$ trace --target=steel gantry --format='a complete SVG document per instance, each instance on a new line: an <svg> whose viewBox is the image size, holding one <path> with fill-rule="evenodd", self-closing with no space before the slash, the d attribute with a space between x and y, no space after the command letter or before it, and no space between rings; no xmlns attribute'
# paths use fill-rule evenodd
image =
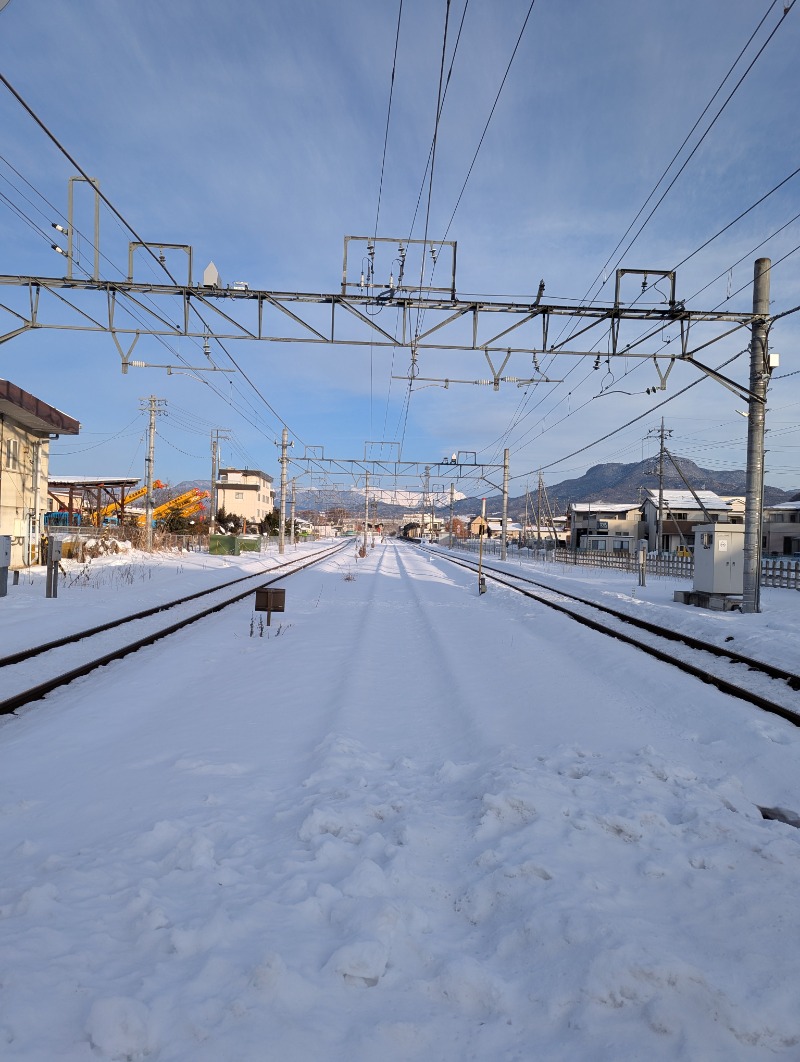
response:
<svg viewBox="0 0 800 1062"><path fill-rule="evenodd" d="M662 391L673 363L686 361L742 396L750 397L750 389L723 376L697 358L703 350L735 333L751 328L756 314L729 310L690 310L676 297L674 271L618 269L614 303L569 304L544 301L544 283L530 300L471 296L425 288L368 286L354 291L344 282L341 291L324 293L251 289L247 284L191 283L160 283L75 276L59 277L0 275L0 287L26 293L24 299L0 301L0 344L35 328L107 333L114 339L124 371L147 364L131 357L140 336L223 341L248 341L379 348L411 350L410 381L418 378L417 354L423 350L483 353L492 370L491 382L552 383L535 360L543 355L575 355L608 358L620 356L653 359ZM630 275L668 279L670 294L656 306L622 301L623 278ZM501 377L491 357L504 356L503 368L512 354L527 354L535 359L532 378ZM181 248L192 262L190 246L153 243L147 248ZM554 341L550 328L555 319L564 324ZM145 245L132 243L128 271L133 274L133 250ZM596 344L602 337L604 348L599 355Z"/></svg>

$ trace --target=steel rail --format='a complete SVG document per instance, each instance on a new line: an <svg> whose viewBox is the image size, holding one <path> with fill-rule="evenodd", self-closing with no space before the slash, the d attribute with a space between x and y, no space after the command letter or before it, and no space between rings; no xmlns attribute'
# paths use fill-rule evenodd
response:
<svg viewBox="0 0 800 1062"><path fill-rule="evenodd" d="M41 699L49 693L70 683L115 660L119 660L172 634L247 597L252 593L252 589L247 589L233 596L145 636L84 663L63 673L0 701L0 715L10 714L32 702ZM349 541L342 545L315 555L288 571L281 572L260 585L268 586L284 578L295 574L343 550ZM90 632L84 632L75 637L61 640L59 644L83 640ZM172 602L173 606L203 595L191 595L187 598ZM135 617L128 617L118 623L111 623L112 627L134 621ZM264 572L244 579L263 578ZM224 585L229 586L242 581L238 579ZM157 608L155 612L164 610Z"/></svg>
<svg viewBox="0 0 800 1062"><path fill-rule="evenodd" d="M794 691L800 689L800 676L765 662L747 657L737 652L703 642L693 636L665 630L650 622L538 582L532 579L488 566L484 563L481 568L488 578L543 605L569 617L591 629L629 644L654 657L702 680L723 692L785 719L800 727L800 712L779 704L756 691L739 685L689 661L677 659L672 652L605 625L599 621L515 584L509 580L528 583L577 604L611 616L622 622L667 642L677 642L696 652L702 652L746 667L751 671L774 680L782 680ZM436 550L425 549L425 552L473 572L478 570L477 563L465 558L456 558Z"/></svg>
<svg viewBox="0 0 800 1062"><path fill-rule="evenodd" d="M258 579L291 565L293 561L289 560L269 569L237 578L210 588L205 589L90 628L85 629L36 646L21 650L0 658L0 668L26 661L36 656L68 644L72 644L84 639L132 622L152 616L193 600L216 593L248 580ZM337 546L321 552L318 559L331 555L343 547Z"/></svg>

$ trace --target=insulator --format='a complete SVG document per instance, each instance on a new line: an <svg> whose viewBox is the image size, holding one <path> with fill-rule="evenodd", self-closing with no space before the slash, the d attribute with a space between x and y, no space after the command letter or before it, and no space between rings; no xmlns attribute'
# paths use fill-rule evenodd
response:
<svg viewBox="0 0 800 1062"><path fill-rule="evenodd" d="M363 270L361 273L360 280L360 287L363 289L365 285L365 278Z"/></svg>
<svg viewBox="0 0 800 1062"><path fill-rule="evenodd" d="M392 289L394 288L394 276L393 271L390 275L389 284L389 288Z"/></svg>

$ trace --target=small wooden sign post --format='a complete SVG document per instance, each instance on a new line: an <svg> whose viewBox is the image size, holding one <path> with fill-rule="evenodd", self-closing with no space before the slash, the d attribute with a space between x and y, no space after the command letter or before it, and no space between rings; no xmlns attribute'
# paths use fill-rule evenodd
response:
<svg viewBox="0 0 800 1062"><path fill-rule="evenodd" d="M278 612L283 613L285 610L285 594L286 592L284 588L264 587L256 588L255 611L266 611L267 615L267 626L270 626L270 621L272 612Z"/></svg>

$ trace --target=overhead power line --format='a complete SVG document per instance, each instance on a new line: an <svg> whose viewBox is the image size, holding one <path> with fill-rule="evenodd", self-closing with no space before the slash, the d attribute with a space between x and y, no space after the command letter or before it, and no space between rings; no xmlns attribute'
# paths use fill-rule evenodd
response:
<svg viewBox="0 0 800 1062"><path fill-rule="evenodd" d="M28 114L63 155L84 179L91 184L99 197L113 214L134 237L163 271L174 285L178 283L166 264L153 250L151 245L144 240L66 148L0 71L0 80ZM266 399L250 378L209 328L208 333L219 345L234 366L266 407L283 425L288 426ZM193 305L192 309L204 325L209 327Z"/></svg>

